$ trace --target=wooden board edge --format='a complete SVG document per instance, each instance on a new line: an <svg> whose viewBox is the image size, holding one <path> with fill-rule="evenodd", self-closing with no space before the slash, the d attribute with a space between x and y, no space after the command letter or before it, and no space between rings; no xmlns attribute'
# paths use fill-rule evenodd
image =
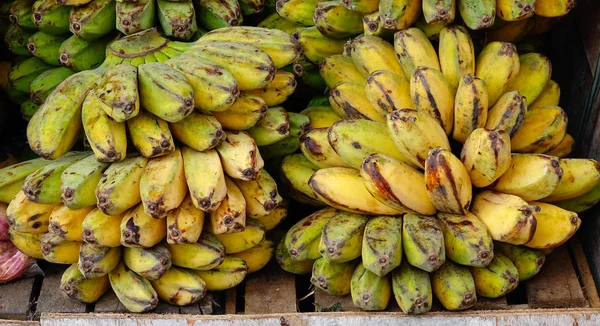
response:
<svg viewBox="0 0 600 326"><path fill-rule="evenodd" d="M600 308L600 299L592 273L588 263L580 241L578 237L574 237L569 240L568 244L571 250L573 260L581 281L583 293L592 308Z"/></svg>

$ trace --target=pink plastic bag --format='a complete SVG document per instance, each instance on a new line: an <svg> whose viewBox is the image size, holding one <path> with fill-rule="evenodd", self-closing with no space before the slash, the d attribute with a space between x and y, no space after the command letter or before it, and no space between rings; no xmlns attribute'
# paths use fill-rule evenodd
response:
<svg viewBox="0 0 600 326"><path fill-rule="evenodd" d="M22 253L9 241L2 241L0 244L0 284L5 283L18 278L29 272L33 272L34 275L39 268L34 258L29 257Z"/></svg>
<svg viewBox="0 0 600 326"><path fill-rule="evenodd" d="M7 205L3 203L0 203L0 241L7 241L9 240L9 236L8 231L9 225L7 220L6 211Z"/></svg>

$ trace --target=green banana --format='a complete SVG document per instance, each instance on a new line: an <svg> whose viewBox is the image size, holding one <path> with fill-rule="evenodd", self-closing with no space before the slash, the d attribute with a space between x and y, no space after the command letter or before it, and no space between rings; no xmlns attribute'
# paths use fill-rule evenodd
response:
<svg viewBox="0 0 600 326"><path fill-rule="evenodd" d="M8 75L9 86L15 90L25 93L29 93L30 85L34 79L36 79L39 75L39 74L52 68L52 66L41 59L36 57L32 57L24 60L20 62L13 66Z"/></svg>
<svg viewBox="0 0 600 326"><path fill-rule="evenodd" d="M112 0L92 0L92 1L84 5L72 8L69 16L70 26L69 28L72 33L78 37L85 40L95 40L115 30L116 14L116 1Z"/></svg>
<svg viewBox="0 0 600 326"><path fill-rule="evenodd" d="M290 21L282 17L276 12L268 16L258 24L258 27L262 27L270 29L275 29L280 30L290 35L299 30L303 28L303 26Z"/></svg>
<svg viewBox="0 0 600 326"><path fill-rule="evenodd" d="M116 9L116 29L127 36L153 27L154 25L156 8L156 1L152 0L141 0L133 2L117 1L115 11Z"/></svg>
<svg viewBox="0 0 600 326"><path fill-rule="evenodd" d="M32 5L34 4L34 0L15 0L11 5L9 11L10 12L9 19L11 23L18 26L23 28L34 29L36 28L32 18Z"/></svg>
<svg viewBox="0 0 600 326"><path fill-rule="evenodd" d="M86 278L79 270L77 264L73 264L68 268L66 269L61 278L60 285L60 291L69 298L84 303L94 303L107 291L110 285L108 276L104 275L97 278Z"/></svg>
<svg viewBox="0 0 600 326"><path fill-rule="evenodd" d="M175 1L177 2L165 0L156 0L158 16L162 29L166 36L172 37L186 41L190 39L195 34L197 30L196 16L192 0Z"/></svg>
<svg viewBox="0 0 600 326"><path fill-rule="evenodd" d="M413 266L405 260L401 265L392 272L392 288L396 301L403 312L409 314L423 314L431 310L433 297L432 292L432 287L429 274L426 272Z"/></svg>
<svg viewBox="0 0 600 326"><path fill-rule="evenodd" d="M48 64L56 66L60 66L59 58L60 54L59 50L62 43L69 37L64 35L54 35L48 34L41 32L37 32L30 37L27 41L27 49L36 57L41 59Z"/></svg>
<svg viewBox="0 0 600 326"><path fill-rule="evenodd" d="M325 36L337 39L342 39L362 33L363 31L362 15L358 12L347 9L341 2L335 1L324 1L317 4L314 15L314 22L319 31Z"/></svg>
<svg viewBox="0 0 600 326"><path fill-rule="evenodd" d="M210 270L220 265L225 258L225 247L217 238L207 233L202 233L197 243L191 244L186 244L168 245L171 256L172 264L176 266L188 268L196 270Z"/></svg>
<svg viewBox="0 0 600 326"><path fill-rule="evenodd" d="M10 52L16 55L22 55L29 56L31 55L30 51L26 48L27 40L36 32L34 31L20 28L16 25L10 24L4 34L4 43Z"/></svg>
<svg viewBox="0 0 600 326"><path fill-rule="evenodd" d="M351 293L351 282L352 276L357 264L354 261L337 264L330 263L323 258L319 258L314 262L310 282L316 287L330 294L341 296Z"/></svg>
<svg viewBox="0 0 600 326"><path fill-rule="evenodd" d="M326 57L320 66L320 73L328 87L331 88L342 82L350 82L358 84L365 84L365 77L359 72L350 56L339 54Z"/></svg>
<svg viewBox="0 0 600 326"><path fill-rule="evenodd" d="M379 3L379 11L384 28L392 30L402 30L411 26L416 22L422 11L422 5L421 1L415 0L381 0Z"/></svg>
<svg viewBox="0 0 600 326"><path fill-rule="evenodd" d="M402 243L404 250L405 257L411 265L426 271L431 272L439 268L446 260L443 232L439 222L434 217L412 214L404 214L403 222L402 237Z"/></svg>
<svg viewBox="0 0 600 326"><path fill-rule="evenodd" d="M553 202L553 204L564 209L577 213L580 213L589 209L595 205L600 199L600 183L593 188L584 194L574 198ZM2 201L0 197L0 202Z"/></svg>
<svg viewBox="0 0 600 326"><path fill-rule="evenodd" d="M338 54L342 54L346 40L342 39L332 39L327 37L322 34L316 26L303 29L296 32L292 35L296 38L303 49L303 55L312 63L319 65L329 56Z"/></svg>
<svg viewBox="0 0 600 326"><path fill-rule="evenodd" d="M403 255L402 240L402 217L397 217L380 216L369 219L365 227L362 245L362 262L365 268L377 275L382 277L386 275L401 264Z"/></svg>
<svg viewBox="0 0 600 326"><path fill-rule="evenodd" d="M448 258L461 265L477 267L486 267L494 257L494 245L485 225L480 219L469 211L466 215L462 215L443 213L438 213L437 217L440 223L443 234L445 245L445 252Z"/></svg>
<svg viewBox="0 0 600 326"><path fill-rule="evenodd" d="M39 110L39 105L35 103L31 100L26 100L21 104L20 108L21 114L24 120L29 121L34 114Z"/></svg>
<svg viewBox="0 0 600 326"><path fill-rule="evenodd" d="M139 275L149 280L156 280L162 277L170 268L172 264L171 258L171 254L168 248L165 244L158 244L150 248L139 248L123 247L123 262L127 267Z"/></svg>
<svg viewBox="0 0 600 326"><path fill-rule="evenodd" d="M205 29L213 30L230 26L238 26L242 24L243 18L239 2L235 0L197 0L198 14L198 20Z"/></svg>
<svg viewBox="0 0 600 326"><path fill-rule="evenodd" d="M462 266L454 263L448 260L437 270L431 274L431 280L433 292L438 299L445 308L451 311L468 309L476 304L477 300L476 290L474 280L468 267Z"/></svg>
<svg viewBox="0 0 600 326"><path fill-rule="evenodd" d="M477 295L490 298L496 298L507 294L515 289L519 283L519 274L517 269L513 263L504 255L498 252L494 254L493 260L485 267L471 267L471 271L475 284Z"/></svg>
<svg viewBox="0 0 600 326"><path fill-rule="evenodd" d="M85 40L73 35L62 43L59 50L60 53L59 58L60 62L63 66L75 71L83 71L97 68L103 63L106 57L106 48L111 40L112 36L107 36L93 41Z"/></svg>
<svg viewBox="0 0 600 326"><path fill-rule="evenodd" d="M28 176L51 162L41 158L37 158L19 163L0 169L0 202L9 203L18 192L21 191L21 186Z"/></svg>
<svg viewBox="0 0 600 326"><path fill-rule="evenodd" d="M466 25L472 30L479 30L492 27L494 25L496 13L496 0L462 0L458 2L458 8L461 16Z"/></svg>
<svg viewBox="0 0 600 326"><path fill-rule="evenodd" d="M268 109L264 117L254 126L248 130L248 131L255 141L258 146L270 145L287 137L290 133L290 126L288 113L283 107L277 106Z"/></svg>
<svg viewBox="0 0 600 326"><path fill-rule="evenodd" d="M116 122L123 122L138 115L140 106L140 102L138 92L138 70L135 66L124 64L120 64L112 67L107 70L98 86L94 91L98 99L101 103L102 110Z"/></svg>
<svg viewBox="0 0 600 326"><path fill-rule="evenodd" d="M510 244L501 242L494 242L494 249L497 252L502 254L512 261L512 262L517 269L519 277L519 281L525 281L536 275L541 269L545 261L546 257L542 251L540 250Z"/></svg>
<svg viewBox="0 0 600 326"><path fill-rule="evenodd" d="M165 155L175 150L175 146L173 138L167 122L144 110L141 110L137 116L131 119L127 120L128 131L132 141L138 152L143 156L149 158Z"/></svg>
<svg viewBox="0 0 600 326"><path fill-rule="evenodd" d="M338 211L332 208L324 208L299 221L289 229L283 241L286 248L292 260L297 261L314 260L322 256L319 249L323 229L329 220L339 213Z"/></svg>
<svg viewBox="0 0 600 326"><path fill-rule="evenodd" d="M80 249L78 267L83 276L89 279L105 276L115 268L121 260L122 251L121 247L112 247L114 248L98 246L86 243L83 243Z"/></svg>
<svg viewBox="0 0 600 326"><path fill-rule="evenodd" d="M429 23L440 22L444 22L451 23L454 21L456 8L456 0L445 0L441 1L435 0L423 0L423 13L425 20Z"/></svg>
<svg viewBox="0 0 600 326"><path fill-rule="evenodd" d="M239 2L242 14L245 15L251 15L256 14L262 12L263 9L266 3L266 0L240 0Z"/></svg>
<svg viewBox="0 0 600 326"><path fill-rule="evenodd" d="M68 77L75 73L68 68L62 67L47 70L43 72L36 78L31 82L30 87L30 97L33 102L39 105L43 104L46 99L55 88L64 80Z"/></svg>
<svg viewBox="0 0 600 326"><path fill-rule="evenodd" d="M133 207L141 201L139 186L139 181L146 166L149 160L144 157L135 155L127 158L121 162L113 163L104 173L96 189L96 196L98 200L98 206L106 215L118 215Z"/></svg>
<svg viewBox="0 0 600 326"><path fill-rule="evenodd" d="M73 164L65 169L61 176L60 182L61 192L61 199L64 205L72 209L79 209L90 206L96 205L97 201L95 194L95 190L102 177L103 172L109 167L108 163L97 162L95 155L90 155L85 158Z"/></svg>
<svg viewBox="0 0 600 326"><path fill-rule="evenodd" d="M158 303L158 299L156 291L153 289L151 283L128 268L127 268L122 261L109 275L110 284L117 297L126 309L132 312L146 312L155 308Z"/></svg>
<svg viewBox="0 0 600 326"><path fill-rule="evenodd" d="M126 127L125 123L115 121L105 112L106 105L101 101L93 89L88 94L82 105L81 112L81 117L86 137L98 161L105 162L117 162L123 160L126 155L127 146ZM107 112L111 109L106 109Z"/></svg>
<svg viewBox="0 0 600 326"><path fill-rule="evenodd" d="M307 274L311 273L314 261L315 260L311 260L297 261L292 259L284 243L285 239L284 237L279 243L276 249L275 259L280 267L287 272L300 275Z"/></svg>
<svg viewBox="0 0 600 326"><path fill-rule="evenodd" d="M330 263L342 263L350 261L361 256L362 252L362 246L363 236L368 216L345 212L340 212L326 222L323 228L318 249L322 257Z"/></svg>
<svg viewBox="0 0 600 326"><path fill-rule="evenodd" d="M390 300L392 292L392 287L389 277L382 277L373 273L364 267L362 263L356 267L351 279L351 295L354 306L366 311L378 311L385 310Z"/></svg>
<svg viewBox="0 0 600 326"><path fill-rule="evenodd" d="M59 5L55 0L37 0L33 5L32 9L33 15L33 22L40 31L48 34L59 35L69 32L69 21L70 7Z"/></svg>

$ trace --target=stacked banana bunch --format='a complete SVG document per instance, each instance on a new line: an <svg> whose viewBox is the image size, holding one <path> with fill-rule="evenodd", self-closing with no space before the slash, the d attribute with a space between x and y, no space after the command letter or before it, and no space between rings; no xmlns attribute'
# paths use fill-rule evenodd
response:
<svg viewBox="0 0 600 326"><path fill-rule="evenodd" d="M294 199L317 206L329 206L303 219L289 230L276 251L277 261L284 270L299 274L312 273L311 281L314 286L335 295L351 294L354 304L364 310L384 310L393 294L402 310L408 313L422 313L430 310L433 293L447 310L467 309L475 304L478 297L496 298L507 294L539 271L548 252L564 243L577 231L581 222L577 214L589 208L600 200L600 163L592 159L565 158L572 150L574 138L566 133L567 115L559 106L560 88L551 78L551 62L539 53L518 54L514 44L499 42L488 43L475 60L472 40L465 27L452 25L441 29L438 52L421 29L409 28L396 33L393 45L376 36L367 35L356 38L348 47L348 54L328 56L320 67L321 74L330 89L329 99L317 98L302 113L310 117L311 128L300 140L301 153L285 156L281 166L282 176Z"/></svg>

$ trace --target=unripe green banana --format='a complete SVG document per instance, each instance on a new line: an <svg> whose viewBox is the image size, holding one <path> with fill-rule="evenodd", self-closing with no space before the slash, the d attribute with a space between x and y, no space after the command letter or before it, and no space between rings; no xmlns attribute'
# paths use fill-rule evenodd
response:
<svg viewBox="0 0 600 326"><path fill-rule="evenodd" d="M190 39L195 34L197 30L196 16L192 0L175 1L157 0L157 8L158 16L162 29L166 36L167 36L186 41Z"/></svg>
<svg viewBox="0 0 600 326"><path fill-rule="evenodd" d="M117 266L121 260L122 251L121 247L105 247L84 243L83 242L80 249L78 267L84 277L90 279L105 276Z"/></svg>
<svg viewBox="0 0 600 326"><path fill-rule="evenodd" d="M166 273L159 279L151 281L152 286L156 291L159 298L173 305L182 306L189 305L197 302L206 294L207 288L205 281L195 273L189 270L173 267L166 271Z"/></svg>
<svg viewBox="0 0 600 326"><path fill-rule="evenodd" d="M565 137L568 118L564 110L557 106L545 107L530 111L525 114L525 118L520 128L514 134L511 139L511 147L513 152L524 153L543 153L559 145L563 138Z"/></svg>
<svg viewBox="0 0 600 326"><path fill-rule="evenodd" d="M284 181L289 187L292 196L303 198L313 205L318 205L322 204L318 198L314 193L308 183L311 177L319 168L308 160L303 154L291 154L284 158L281 164L282 177Z"/></svg>
<svg viewBox="0 0 600 326"><path fill-rule="evenodd" d="M46 204L59 204L61 195L60 184L61 175L71 165L89 155L89 152L70 152L62 157L46 165L28 176L25 180L22 186L22 189L29 200L37 203Z"/></svg>
<svg viewBox="0 0 600 326"><path fill-rule="evenodd" d="M423 12L425 19L428 23L441 22L446 22L450 23L454 21L457 1L453 0L445 0L441 1L435 0L423 0Z"/></svg>
<svg viewBox="0 0 600 326"><path fill-rule="evenodd" d="M116 9L116 29L126 35L130 35L153 27L154 25L156 8L156 1L150 0L140 0L133 2L125 2L117 1L115 11Z"/></svg>
<svg viewBox="0 0 600 326"><path fill-rule="evenodd" d="M266 3L266 0L240 0L239 2L242 14L245 15L251 15L256 14L262 12L263 9Z"/></svg>
<svg viewBox="0 0 600 326"><path fill-rule="evenodd" d="M261 170L257 179L248 181L236 179L233 180L239 188L245 199L246 205L246 215L253 218L259 218L267 215L282 203L282 197L278 194L277 185L275 181L265 170Z"/></svg>
<svg viewBox="0 0 600 326"><path fill-rule="evenodd" d="M192 46L188 52L199 57L210 60L221 66L230 72L236 79L240 90L249 90L261 88L265 86L273 80L276 70L274 62L268 54L257 47L251 45L224 41L204 41L201 39Z"/></svg>
<svg viewBox="0 0 600 326"><path fill-rule="evenodd" d="M56 66L60 66L59 55L60 57L60 50L61 45L68 37L68 35L54 35L48 34L41 32L37 32L30 37L27 41L26 47L34 56L40 58L45 62L51 65Z"/></svg>
<svg viewBox="0 0 600 326"><path fill-rule="evenodd" d="M404 74L402 69L396 57L393 46L381 38L376 36L363 36L354 40L350 46L350 54L357 69L362 73L365 78L376 70L387 70L402 75Z"/></svg>
<svg viewBox="0 0 600 326"><path fill-rule="evenodd" d="M248 130L258 123L266 114L268 108L264 100L260 96L245 92L242 92L233 105L225 111L212 111L213 115L225 129L234 130Z"/></svg>
<svg viewBox="0 0 600 326"><path fill-rule="evenodd" d="M275 258L278 264L281 268L287 272L300 275L305 274L311 273L313 265L314 260L310 260L298 261L292 259L284 243L285 237L279 243L276 249Z"/></svg>
<svg viewBox="0 0 600 326"><path fill-rule="evenodd" d="M100 209L95 208L85 217L81 225L82 231L82 238L85 242L99 246L112 247L118 247L121 245L120 240L120 224L123 218L124 214L112 216L106 215Z"/></svg>
<svg viewBox="0 0 600 326"><path fill-rule="evenodd" d="M121 244L126 247L149 248L154 246L162 241L166 236L166 219L156 219L145 213L143 204L138 205L127 212L122 221L120 226L121 232Z"/></svg>
<svg viewBox="0 0 600 326"><path fill-rule="evenodd" d="M94 91L99 100L105 105L100 105L105 113L117 122L123 122L138 115L140 106L140 102L138 92L138 69L132 65L120 64L108 69L97 88Z"/></svg>
<svg viewBox="0 0 600 326"><path fill-rule="evenodd" d="M353 304L363 310L370 311L378 311L385 310L390 300L392 292L392 287L389 277L376 275L364 267L362 263L356 267L351 279L351 295Z"/></svg>
<svg viewBox="0 0 600 326"><path fill-rule="evenodd" d="M424 67L418 67L413 74L410 80L410 92L412 100L415 105L415 109L426 112L440 123L448 136L451 132L453 127L454 115L454 93L443 74L434 68Z"/></svg>
<svg viewBox="0 0 600 326"><path fill-rule="evenodd" d="M27 177L50 162L41 158L37 158L19 163L0 169L0 202L9 203L17 193L21 191L21 186Z"/></svg>
<svg viewBox="0 0 600 326"><path fill-rule="evenodd" d="M49 223L49 219L52 212L57 205L51 204L40 204L29 201L23 191L19 191L10 202L10 203L6 209L6 219L10 227L15 231L21 233L42 234L48 232Z"/></svg>
<svg viewBox="0 0 600 326"><path fill-rule="evenodd" d="M41 59L36 57L32 57L24 60L18 63L12 67L8 75L9 86L15 90L25 93L29 92L30 85L34 79L39 76L39 74L52 68L52 66L45 62Z"/></svg>
<svg viewBox="0 0 600 326"><path fill-rule="evenodd" d="M9 10L10 14L9 19L11 23L20 27L27 29L35 29L36 27L33 21L32 16L32 5L34 4L34 0L17 0L12 3Z"/></svg>
<svg viewBox="0 0 600 326"><path fill-rule="evenodd" d="M432 288L429 273L412 266L407 261L403 261L401 265L392 272L392 288L396 301L403 312L409 314L421 314L430 311L432 304Z"/></svg>
<svg viewBox="0 0 600 326"><path fill-rule="evenodd" d="M356 11L362 14L367 14L378 10L378 5L379 1L377 0L342 0L342 4L347 8L350 10Z"/></svg>
<svg viewBox="0 0 600 326"><path fill-rule="evenodd" d="M197 270L210 270L220 265L223 261L225 257L225 247L220 241L213 236L207 233L202 233L197 243L191 244L186 244L168 245L173 265Z"/></svg>
<svg viewBox="0 0 600 326"><path fill-rule="evenodd" d="M353 273L358 263L352 261L350 262L335 264L327 262L324 258L319 258L314 263L311 278L311 283L316 287L328 293L338 296L346 295L351 293L351 281Z"/></svg>
<svg viewBox="0 0 600 326"><path fill-rule="evenodd" d="M245 278L248 272L248 267L244 260L231 256L226 256L223 262L218 266L210 270L202 271L194 271L201 279L205 281L207 290L212 291L220 291L235 287L241 283Z"/></svg>
<svg viewBox="0 0 600 326"><path fill-rule="evenodd" d="M477 58L476 65L475 75L484 81L488 90L488 103L490 107L494 105L506 91L518 75L520 64L515 44L499 42L492 42L485 46Z"/></svg>
<svg viewBox="0 0 600 326"><path fill-rule="evenodd" d="M457 86L457 90L455 95L454 114L454 120L453 139L464 143L475 129L484 127L487 121L488 113L488 97L487 88L484 82L471 74L465 74L460 80Z"/></svg>
<svg viewBox="0 0 600 326"><path fill-rule="evenodd" d="M473 131L464 143L461 153L461 160L467 171L473 185L480 188L488 186L492 184L510 168L511 161L510 144L510 139L508 134L501 130L489 130L482 128L478 128Z"/></svg>
<svg viewBox="0 0 600 326"><path fill-rule="evenodd" d="M80 39L78 36L73 35L62 43L59 50L60 54L59 59L62 65L74 71L83 71L97 68L103 63L106 57L106 49L108 44L111 40L112 36L107 36L93 41Z"/></svg>
<svg viewBox="0 0 600 326"><path fill-rule="evenodd" d="M335 166L344 167L348 167L349 165L343 161L330 145L328 141L328 128L318 128L316 129L312 129L302 136L300 146L302 152L306 157L307 159L320 168L335 167Z"/></svg>
<svg viewBox="0 0 600 326"><path fill-rule="evenodd" d="M231 179L226 177L225 179L225 183L227 190L227 194L217 209L211 212L210 213L210 220L207 221L208 230L213 234L235 233L245 231L246 213L246 203L243 195L239 188Z"/></svg>
<svg viewBox="0 0 600 326"><path fill-rule="evenodd" d="M109 163L104 163L97 161L95 155L90 155L85 158L77 162L70 166L62 173L60 181L61 186L61 201L69 208L75 210L90 206L96 205L97 201L95 194L96 188L102 177L104 171L109 167Z"/></svg>
<svg viewBox="0 0 600 326"><path fill-rule="evenodd" d="M63 81L48 97L37 113L33 116L28 125L27 132L27 137L30 145L33 151L42 157L49 159L55 159L61 156L70 150L77 140L79 132L82 128L81 119L81 106L88 92L100 79L102 72L95 70L91 70L74 74Z"/></svg>
<svg viewBox="0 0 600 326"><path fill-rule="evenodd" d="M80 242L66 240L60 236L52 233L46 233L41 239L41 246L44 259L49 262L59 264L77 264L80 248L82 243Z"/></svg>
<svg viewBox="0 0 600 326"><path fill-rule="evenodd" d="M218 208L220 204L226 196L227 191L223 169L218 153L214 149L201 152L195 151L187 147L183 147L182 152L184 163L184 170L192 201L195 207L204 211L213 211Z"/></svg>
<svg viewBox="0 0 600 326"><path fill-rule="evenodd" d="M358 12L347 9L341 2L333 1L324 1L318 3L315 10L313 19L317 28L324 36L336 39L342 39L362 33L363 31L362 15Z"/></svg>
<svg viewBox="0 0 600 326"><path fill-rule="evenodd" d="M141 200L139 186L139 181L148 162L147 159L141 156L131 156L120 162L114 163L105 171L96 189L96 196L98 200L98 208L108 215L119 215L138 204Z"/></svg>
<svg viewBox="0 0 600 326"><path fill-rule="evenodd" d="M394 36L394 47L396 55L406 78L411 79L415 70L420 67L427 67L441 72L440 63L436 54L436 51L427 37L420 29L412 27L398 32Z"/></svg>
<svg viewBox="0 0 600 326"><path fill-rule="evenodd" d="M446 261L444 239L442 229L439 222L433 217L414 214L410 213L403 216L402 243L405 256L411 265L431 273L439 267Z"/></svg>
<svg viewBox="0 0 600 326"><path fill-rule="evenodd" d="M127 268L122 261L109 275L110 283L112 288L120 302L124 305L126 309L132 312L146 312L155 308L158 303L158 299L156 291L153 289L151 283L128 268Z"/></svg>
<svg viewBox="0 0 600 326"><path fill-rule="evenodd" d="M422 10L422 5L421 1L415 0L381 0L379 3L379 11L384 28L394 30L403 30L413 25L421 14Z"/></svg>
<svg viewBox="0 0 600 326"><path fill-rule="evenodd" d="M362 215L344 212L340 212L327 221L323 228L318 248L319 252L324 259L331 263L344 263L355 259L361 256L362 250L362 243L365 226L368 220L367 215Z"/></svg>
<svg viewBox="0 0 600 326"><path fill-rule="evenodd" d="M373 218L368 221L365 227L362 245L362 262L365 268L377 275L381 277L386 275L401 264L403 255L402 240L402 217L397 217L378 216Z"/></svg>
<svg viewBox="0 0 600 326"><path fill-rule="evenodd" d="M127 120L128 131L134 146L141 155L148 158L162 156L174 151L175 147L174 141L168 124L165 120L161 119L145 110L141 110L137 116L131 119Z"/></svg>
<svg viewBox="0 0 600 326"><path fill-rule="evenodd" d="M290 258L295 261L299 261L314 260L320 257L319 246L323 229L327 222L339 212L332 208L325 208L314 213L299 221L287 232L286 236L282 242L289 253Z"/></svg>
<svg viewBox="0 0 600 326"><path fill-rule="evenodd" d="M39 105L35 103L31 100L26 100L21 104L20 109L21 114L24 120L29 121L34 114L39 110Z"/></svg>
<svg viewBox="0 0 600 326"><path fill-rule="evenodd" d="M60 291L69 298L84 303L94 303L108 290L110 285L108 276L104 275L96 278L88 278L79 271L77 264L73 264L68 268L66 269L61 278L60 287Z"/></svg>
<svg viewBox="0 0 600 326"><path fill-rule="evenodd" d="M494 25L496 13L496 0L460 0L458 3L458 7L461 17L469 29L474 30L479 30L491 27Z"/></svg>
<svg viewBox="0 0 600 326"><path fill-rule="evenodd" d="M525 281L533 277L541 270L546 258L542 251L521 246L517 246L500 242L495 242L494 247L495 251L504 255L511 260L514 265L517 269L519 277L519 281Z"/></svg>
<svg viewBox="0 0 600 326"><path fill-rule="evenodd" d="M229 109L234 103L239 95L239 91L236 80L232 74L222 67L211 61L187 54L185 54L169 60L165 63L183 74L193 89L195 107L201 110L214 111L224 111Z"/></svg>
<svg viewBox="0 0 600 326"><path fill-rule="evenodd" d="M332 39L323 35L316 26L307 28L303 29L296 32L292 35L296 38L303 49L303 55L312 63L319 65L329 56L343 53L346 40L340 39Z"/></svg>
<svg viewBox="0 0 600 326"><path fill-rule="evenodd" d="M488 233L486 225L474 215L468 211L466 215L439 213L437 216L441 226L445 243L445 252L448 258L461 265L477 267L486 267L494 257L494 245L492 240Z"/></svg>
<svg viewBox="0 0 600 326"><path fill-rule="evenodd" d="M468 267L462 266L454 263L448 260L437 270L431 274L431 282L434 294L445 308L452 311L468 309L476 304L477 300L476 290L474 280Z"/></svg>
<svg viewBox="0 0 600 326"><path fill-rule="evenodd" d="M4 34L4 43L10 52L16 55L23 55L30 56L31 52L26 48L27 40L36 32L34 31L20 28L16 25L10 24L6 30Z"/></svg>
<svg viewBox="0 0 600 326"><path fill-rule="evenodd" d="M223 169L230 177L243 180L255 180L264 166L264 162L258 150L256 143L249 133L242 131L232 131L227 133L227 139L216 148L221 158Z"/></svg>
<svg viewBox="0 0 600 326"><path fill-rule="evenodd" d="M204 221L204 212L195 207L190 196L188 195L177 209L170 212L167 216L167 244L181 244L186 243L191 244L197 242L203 229Z"/></svg>
<svg viewBox="0 0 600 326"><path fill-rule="evenodd" d="M97 160L103 162L118 162L125 158L127 150L127 144L126 127L125 123L113 120L105 111L112 111L99 98L94 90L90 90L82 105L81 117L87 140L94 153Z"/></svg>
<svg viewBox="0 0 600 326"><path fill-rule="evenodd" d="M139 275L149 280L156 280L162 277L172 265L171 256L169 249L166 245L161 243L149 248L139 248L123 247L123 262L127 267Z"/></svg>
<svg viewBox="0 0 600 326"><path fill-rule="evenodd" d="M514 91L503 94L493 107L490 108L488 112L488 117L486 125L486 129L493 130L503 130L511 136L513 136L521 126L526 115L527 109L526 99L520 95L519 91Z"/></svg>
<svg viewBox="0 0 600 326"><path fill-rule="evenodd" d="M184 76L176 70L165 64L156 62L144 64L138 67L139 89L139 94L142 106L150 112L171 123L175 123L186 117L194 108L193 89Z"/></svg>
<svg viewBox="0 0 600 326"><path fill-rule="evenodd" d="M485 267L471 267L471 271L475 285L477 295L490 298L496 298L507 294L514 290L519 285L519 276L518 271L514 264L507 257L500 253L496 252L492 261Z"/></svg>
<svg viewBox="0 0 600 326"><path fill-rule="evenodd" d="M461 161L448 150L437 148L430 151L425 166L425 176L427 191L432 202L437 209L443 212L459 214L466 214L470 206L472 198L472 190L470 177Z"/></svg>
<svg viewBox="0 0 600 326"><path fill-rule="evenodd" d="M36 78L31 82L30 87L30 98L34 103L39 105L43 104L46 99L55 88L64 80L73 74L74 72L64 67L60 67L47 70L43 72Z"/></svg>
<svg viewBox="0 0 600 326"><path fill-rule="evenodd" d="M283 107L277 106L268 109L263 119L262 119L254 126L248 130L249 134L252 136L258 146L263 146L270 145L287 137L290 133L289 117L287 112Z"/></svg>
<svg viewBox="0 0 600 326"><path fill-rule="evenodd" d="M276 0L276 9L278 14L282 17L290 21L306 26L314 26L314 22L313 18L317 5L321 1L317 0Z"/></svg>
<svg viewBox="0 0 600 326"><path fill-rule="evenodd" d="M369 75L366 80L365 93L367 98L373 107L379 112L389 113L395 110L414 107L410 95L410 85L408 80L401 75L388 71L380 71L376 71Z"/></svg>
<svg viewBox="0 0 600 326"><path fill-rule="evenodd" d="M72 33L78 37L85 40L95 40L115 30L116 12L116 1L110 0L92 0L92 1L84 5L72 8L69 16L70 26L69 28Z"/></svg>
<svg viewBox="0 0 600 326"><path fill-rule="evenodd" d="M211 30L232 26L240 26L243 22L243 18L239 2L235 0L198 0L197 4L198 10L198 20L206 29Z"/></svg>

